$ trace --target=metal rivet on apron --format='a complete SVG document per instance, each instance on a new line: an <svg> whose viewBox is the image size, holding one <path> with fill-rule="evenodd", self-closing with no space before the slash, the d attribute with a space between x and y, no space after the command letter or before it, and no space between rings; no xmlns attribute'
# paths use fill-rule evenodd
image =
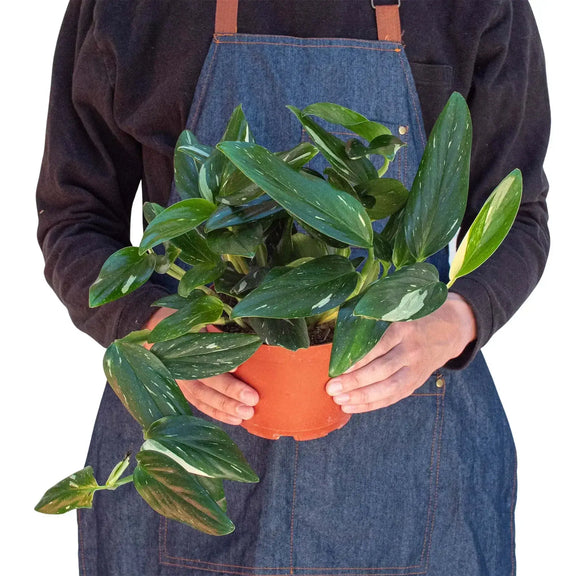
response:
<svg viewBox="0 0 576 576"><path fill-rule="evenodd" d="M398 131L400 135L404 135L407 134L409 127L407 126L402 125L401 127L400 125Z"/></svg>
<svg viewBox="0 0 576 576"><path fill-rule="evenodd" d="M436 380L436 387L439 388L443 388L445 384L445 381L443 376L439 374L438 373Z"/></svg>

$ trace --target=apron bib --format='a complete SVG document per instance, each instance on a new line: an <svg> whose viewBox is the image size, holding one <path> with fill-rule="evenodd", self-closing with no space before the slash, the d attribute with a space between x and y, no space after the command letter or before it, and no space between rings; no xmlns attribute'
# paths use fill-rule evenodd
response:
<svg viewBox="0 0 576 576"><path fill-rule="evenodd" d="M252 576L397 576L423 574L438 576L498 576L514 574L513 517L515 498L515 450L507 422L485 363L480 355L463 371L440 370L409 397L388 408L354 416L344 428L318 440L299 442L286 437L273 441L250 435L242 428L220 424L239 446L261 479L258 485L227 483L228 511L237 528L230 536L211 537L153 513L130 486L123 494L98 494L95 510L80 512L80 561L84 575L172 575L213 573ZM387 173L410 188L427 140L416 89L400 37L399 6L376 6L380 41L236 34L237 0L218 0L216 31L198 83L186 127L205 144L218 143L232 110L240 103L257 142L274 151L287 149L307 136L285 104L302 108L315 102L336 102L384 124L406 142ZM96 427L88 461L106 473L119 458L115 452L129 440L137 451L141 433L107 386ZM446 250L431 259L446 280L448 265ZM343 138L355 136L320 120L325 128ZM311 167L322 170L323 165L316 159ZM173 185L171 201L178 199Z"/></svg>

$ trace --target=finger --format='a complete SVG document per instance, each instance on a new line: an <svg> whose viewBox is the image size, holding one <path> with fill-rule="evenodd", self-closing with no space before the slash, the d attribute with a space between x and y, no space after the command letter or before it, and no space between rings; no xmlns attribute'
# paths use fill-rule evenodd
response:
<svg viewBox="0 0 576 576"><path fill-rule="evenodd" d="M259 400L258 392L253 388L241 380L227 373L216 376L207 378L203 378L199 380L206 386L228 397L236 400L248 406L255 406Z"/></svg>
<svg viewBox="0 0 576 576"><path fill-rule="evenodd" d="M202 409L203 411L212 415L216 413L222 413L234 418L248 419L252 417L254 413L253 407L249 406L222 393L208 386L204 382L197 380L178 381L178 382L185 396L189 402L198 408L201 403L204 407L208 407L209 411Z"/></svg>
<svg viewBox="0 0 576 576"><path fill-rule="evenodd" d="M380 356L368 364L351 372L342 375L335 378L328 382L327 387L328 394L335 397L350 393L351 391L361 389L372 384L385 380L404 367L405 363L403 361L401 352L399 347L396 347L383 356Z"/></svg>
<svg viewBox="0 0 576 576"><path fill-rule="evenodd" d="M198 400L195 400L194 406L199 410L205 414L219 421L232 425L239 425L243 423L243 419L237 416L232 416L224 412L218 410L213 407Z"/></svg>
<svg viewBox="0 0 576 576"><path fill-rule="evenodd" d="M387 381L377 383L359 391L355 391L351 393L350 401L341 406L343 412L351 414L368 412L390 406L411 395L416 387L409 379L409 370L405 368L392 375Z"/></svg>

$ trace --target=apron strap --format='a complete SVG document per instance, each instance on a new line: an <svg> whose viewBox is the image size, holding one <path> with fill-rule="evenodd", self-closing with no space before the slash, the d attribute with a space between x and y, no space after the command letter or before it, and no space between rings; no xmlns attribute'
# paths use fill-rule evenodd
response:
<svg viewBox="0 0 576 576"><path fill-rule="evenodd" d="M375 9L378 34L378 40L400 43L402 34L399 11L401 0L394 0L392 4L389 0L371 0L372 7Z"/></svg>
<svg viewBox="0 0 576 576"><path fill-rule="evenodd" d="M238 0L217 0L215 20L215 34L237 34L237 28Z"/></svg>
<svg viewBox="0 0 576 576"><path fill-rule="evenodd" d="M394 0L395 4L390 4L390 0L371 0L371 4L375 11L377 24L378 38L381 41L401 42L401 33L400 15L399 11L401 0ZM238 0L217 0L215 20L215 34L237 34Z"/></svg>

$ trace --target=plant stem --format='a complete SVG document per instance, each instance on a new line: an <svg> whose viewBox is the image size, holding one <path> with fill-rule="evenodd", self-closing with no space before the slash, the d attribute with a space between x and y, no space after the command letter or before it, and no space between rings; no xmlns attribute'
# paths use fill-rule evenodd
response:
<svg viewBox="0 0 576 576"><path fill-rule="evenodd" d="M243 274L248 274L249 269L244 259L240 256L225 254L224 258L230 262L238 273Z"/></svg>
<svg viewBox="0 0 576 576"><path fill-rule="evenodd" d="M168 275L174 278L179 281L182 279L186 271L179 266L173 263L171 263L169 268L167 272Z"/></svg>

